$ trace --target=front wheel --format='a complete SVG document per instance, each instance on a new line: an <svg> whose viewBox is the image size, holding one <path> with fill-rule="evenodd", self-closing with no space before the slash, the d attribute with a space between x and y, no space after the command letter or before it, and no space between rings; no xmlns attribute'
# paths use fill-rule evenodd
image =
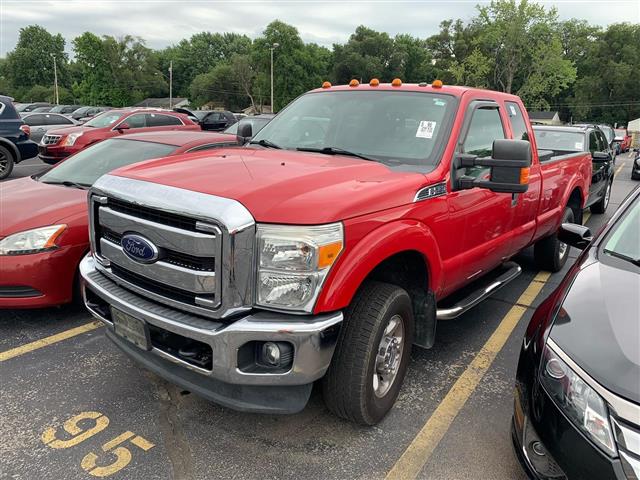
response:
<svg viewBox="0 0 640 480"><path fill-rule="evenodd" d="M348 420L367 425L377 424L391 409L399 393L407 368L413 341L414 323L411 299L405 290L394 285L380 282L369 282L364 284L347 310L331 365L323 380L323 394L326 405L333 413Z"/></svg>
<svg viewBox="0 0 640 480"><path fill-rule="evenodd" d="M534 247L534 258L536 263L540 269L552 272L558 272L563 268L568 258L570 247L565 243L558 240L557 232L552 235L538 241ZM561 223L574 223L574 214L572 208L566 207L563 213Z"/></svg>
<svg viewBox="0 0 640 480"><path fill-rule="evenodd" d="M601 214L605 213L609 203L611 191L613 180L612 180L607 183L605 192L603 196L597 203L593 204L590 208L592 213Z"/></svg>

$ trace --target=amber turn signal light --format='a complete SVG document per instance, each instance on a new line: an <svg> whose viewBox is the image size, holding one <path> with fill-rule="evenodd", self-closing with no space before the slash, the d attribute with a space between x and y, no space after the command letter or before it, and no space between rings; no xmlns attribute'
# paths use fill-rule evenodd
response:
<svg viewBox="0 0 640 480"><path fill-rule="evenodd" d="M525 185L529 183L529 180L530 170L527 166L527 168L521 168L520 173L520 182L518 183Z"/></svg>

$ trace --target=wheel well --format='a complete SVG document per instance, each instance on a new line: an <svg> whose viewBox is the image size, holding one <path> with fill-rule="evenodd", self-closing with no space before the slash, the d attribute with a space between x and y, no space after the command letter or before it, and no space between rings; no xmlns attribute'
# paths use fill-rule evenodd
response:
<svg viewBox="0 0 640 480"><path fill-rule="evenodd" d="M574 222L582 224L582 213L583 215L582 204L583 206L582 200L583 200L581 192L578 188L574 188L571 194L567 203L567 207L571 208L573 212L574 216Z"/></svg>
<svg viewBox="0 0 640 480"><path fill-rule="evenodd" d="M20 158L19 153L16 146L12 143L1 138L0 139L0 146L2 146L7 149L8 149L9 152L13 157L14 162L18 162Z"/></svg>

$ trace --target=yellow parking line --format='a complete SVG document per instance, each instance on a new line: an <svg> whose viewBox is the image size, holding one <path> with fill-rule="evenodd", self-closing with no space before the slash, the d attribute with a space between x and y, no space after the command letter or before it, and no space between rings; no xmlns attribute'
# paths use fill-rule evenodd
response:
<svg viewBox="0 0 640 480"><path fill-rule="evenodd" d="M614 174L614 178L616 177L625 165L625 162L622 162L622 163L616 170Z"/></svg>
<svg viewBox="0 0 640 480"><path fill-rule="evenodd" d="M587 222L591 215L592 214L588 211L583 213L583 225L586 225Z"/></svg>
<svg viewBox="0 0 640 480"><path fill-rule="evenodd" d="M2 362L10 359L30 352L59 342L98 328L103 325L98 321L93 321L86 324L56 334L6 351L0 352L0 362Z"/></svg>
<svg viewBox="0 0 640 480"><path fill-rule="evenodd" d="M455 383L411 443L386 476L387 480L400 480L415 479L429 459L435 449L448 430L456 417L472 394L526 311L526 307L530 306L551 275L547 272L540 272L531 282L515 304L504 317L499 325L488 340L476 355L474 359Z"/></svg>

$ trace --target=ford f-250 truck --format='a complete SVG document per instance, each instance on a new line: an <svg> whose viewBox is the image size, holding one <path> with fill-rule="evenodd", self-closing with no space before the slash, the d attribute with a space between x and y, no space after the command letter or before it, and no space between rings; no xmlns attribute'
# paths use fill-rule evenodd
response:
<svg viewBox="0 0 640 480"><path fill-rule="evenodd" d="M391 409L403 381L413 344L428 348L434 344L437 320L455 318L516 276L521 268L510 259L527 246L535 244L535 256L541 267L558 271L567 259L569 248L555 237L561 222L580 221L591 178L591 160L589 152L540 161L526 111L518 96L436 83L403 85L400 79L385 85L373 80L367 85L332 86L328 83L292 102L243 148L212 151L187 159L176 157L147 162L102 176L91 190L89 200L92 253L81 264L86 306L107 325L106 335L134 360L175 384L221 404L246 411L290 413L304 408L314 382L321 379L326 404L336 415L364 424L375 424ZM252 137L246 127L238 135Z"/></svg>

